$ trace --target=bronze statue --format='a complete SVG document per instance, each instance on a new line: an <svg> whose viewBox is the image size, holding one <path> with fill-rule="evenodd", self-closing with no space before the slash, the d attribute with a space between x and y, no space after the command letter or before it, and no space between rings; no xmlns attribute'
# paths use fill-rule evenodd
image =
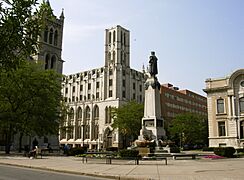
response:
<svg viewBox="0 0 244 180"><path fill-rule="evenodd" d="M157 60L158 60L156 56L155 57L155 52L152 51L151 54L149 62L149 72L151 76L156 76L154 75L158 74L157 64Z"/></svg>

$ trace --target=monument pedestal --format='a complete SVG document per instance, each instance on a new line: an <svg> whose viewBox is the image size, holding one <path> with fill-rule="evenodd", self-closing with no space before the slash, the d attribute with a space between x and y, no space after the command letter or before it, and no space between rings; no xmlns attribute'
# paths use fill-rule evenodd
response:
<svg viewBox="0 0 244 180"><path fill-rule="evenodd" d="M146 139L153 140L163 139L165 135L164 125L164 121L162 117L161 118L161 113L160 92L160 84L155 76L151 76L146 80L145 87L145 97L144 112L144 116L142 119L142 128L140 132L140 136L137 138L140 140Z"/></svg>

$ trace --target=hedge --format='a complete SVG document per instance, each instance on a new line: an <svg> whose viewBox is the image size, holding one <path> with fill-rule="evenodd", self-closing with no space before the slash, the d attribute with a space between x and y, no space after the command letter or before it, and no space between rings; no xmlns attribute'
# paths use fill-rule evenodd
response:
<svg viewBox="0 0 244 180"><path fill-rule="evenodd" d="M214 153L217 155L225 157L233 157L233 155L235 152L236 151L234 147L215 147L214 149Z"/></svg>

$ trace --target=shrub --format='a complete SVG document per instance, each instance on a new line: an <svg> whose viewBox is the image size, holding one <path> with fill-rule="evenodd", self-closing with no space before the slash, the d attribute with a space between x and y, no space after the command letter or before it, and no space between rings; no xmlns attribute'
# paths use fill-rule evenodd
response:
<svg viewBox="0 0 244 180"><path fill-rule="evenodd" d="M127 149L123 149L125 150L120 150L119 153L120 156L123 157L137 157L139 153L139 151L138 150L134 150L130 149L131 150Z"/></svg>
<svg viewBox="0 0 244 180"><path fill-rule="evenodd" d="M107 150L105 151L110 151L117 152L118 151L118 147L109 147L105 149Z"/></svg>
<svg viewBox="0 0 244 180"><path fill-rule="evenodd" d="M73 156L81 154L84 154L87 150L87 148L83 147L74 147L76 148L72 148L67 151L67 155L69 156Z"/></svg>
<svg viewBox="0 0 244 180"><path fill-rule="evenodd" d="M214 148L214 153L217 155L225 157L233 157L234 152L235 154L235 149L232 147L218 147Z"/></svg>
<svg viewBox="0 0 244 180"><path fill-rule="evenodd" d="M214 147L203 147L202 151L214 151Z"/></svg>

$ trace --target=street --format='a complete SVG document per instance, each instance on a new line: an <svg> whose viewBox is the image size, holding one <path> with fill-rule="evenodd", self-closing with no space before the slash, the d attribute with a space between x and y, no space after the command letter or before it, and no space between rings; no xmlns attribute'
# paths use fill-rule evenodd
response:
<svg viewBox="0 0 244 180"><path fill-rule="evenodd" d="M0 180L34 180L32 179L39 180L69 180L104 180L108 178L103 178L91 177L79 175L75 175L63 173L53 172L49 171L39 170L29 168L13 167L15 166L0 165Z"/></svg>

